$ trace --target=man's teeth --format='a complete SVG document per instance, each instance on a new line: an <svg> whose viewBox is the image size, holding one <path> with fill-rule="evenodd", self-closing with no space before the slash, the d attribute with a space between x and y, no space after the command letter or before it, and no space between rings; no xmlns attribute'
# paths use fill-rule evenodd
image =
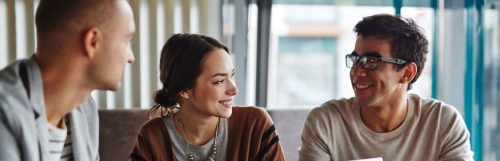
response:
<svg viewBox="0 0 500 161"><path fill-rule="evenodd" d="M356 88L362 89L370 87L368 86L370 85L366 85L356 84Z"/></svg>

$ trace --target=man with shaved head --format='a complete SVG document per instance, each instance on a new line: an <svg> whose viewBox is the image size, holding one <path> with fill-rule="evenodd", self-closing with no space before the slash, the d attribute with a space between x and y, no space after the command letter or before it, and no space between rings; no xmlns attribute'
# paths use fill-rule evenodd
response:
<svg viewBox="0 0 500 161"><path fill-rule="evenodd" d="M91 91L95 89L106 90L115 90L119 88L122 71L127 63L132 63L134 58L130 45L135 29L132 10L126 0L41 0L36 13L37 45L36 53L28 59L18 60L0 71L0 161L48 161L71 160L92 161L99 160L98 147L98 121L97 108L90 95Z"/></svg>

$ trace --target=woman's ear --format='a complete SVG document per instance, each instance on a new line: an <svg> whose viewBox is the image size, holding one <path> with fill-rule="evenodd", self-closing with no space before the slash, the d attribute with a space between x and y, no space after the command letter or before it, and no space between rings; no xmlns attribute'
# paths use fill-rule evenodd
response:
<svg viewBox="0 0 500 161"><path fill-rule="evenodd" d="M416 63L412 62L411 62L407 64L406 64L403 69L404 71L402 79L399 81L402 83L407 83L412 81L416 75L417 71L417 67Z"/></svg>
<svg viewBox="0 0 500 161"><path fill-rule="evenodd" d="M190 99L191 97L191 90L184 90L179 93L180 97L186 99Z"/></svg>
<svg viewBox="0 0 500 161"><path fill-rule="evenodd" d="M102 34L99 29L95 27L92 27L84 31L83 36L83 45L85 56L89 57L90 58L94 57L99 48L100 44L101 42L102 44Z"/></svg>

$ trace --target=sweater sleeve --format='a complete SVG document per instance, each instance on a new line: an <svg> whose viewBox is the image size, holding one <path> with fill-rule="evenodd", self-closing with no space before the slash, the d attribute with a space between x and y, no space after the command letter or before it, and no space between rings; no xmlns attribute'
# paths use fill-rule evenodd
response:
<svg viewBox="0 0 500 161"><path fill-rule="evenodd" d="M324 116L321 115L325 113L321 108L314 108L308 115L305 122L301 138L301 144L299 150L299 161L330 161L331 159L329 153L327 143L329 142L325 139L329 138L323 136L326 134L325 130L329 129L325 124Z"/></svg>
<svg viewBox="0 0 500 161"><path fill-rule="evenodd" d="M233 107L233 112L228 123L228 138L227 155L226 160L231 161L285 161L283 152L276 129L274 127L272 119L264 109L256 107Z"/></svg>
<svg viewBox="0 0 500 161"><path fill-rule="evenodd" d="M169 137L165 127L163 125L161 118L156 118L149 121L144 124L139 131L133 148L131 153L129 157L129 161L171 161L175 160L173 154L171 145L168 139Z"/></svg>
<svg viewBox="0 0 500 161"><path fill-rule="evenodd" d="M276 130L272 120L270 116L264 109L260 108L256 108L254 116L258 117L260 121L257 125L262 125L259 127L255 127L260 130L261 140L261 146L260 146L256 157L255 158L256 161L284 161L285 159L283 151L281 144L279 140L278 132Z"/></svg>
<svg viewBox="0 0 500 161"><path fill-rule="evenodd" d="M150 144L147 139L145 139L143 135L139 133L136 139L136 142L130 155L130 157L129 161L148 161L152 160L151 157L151 149Z"/></svg>

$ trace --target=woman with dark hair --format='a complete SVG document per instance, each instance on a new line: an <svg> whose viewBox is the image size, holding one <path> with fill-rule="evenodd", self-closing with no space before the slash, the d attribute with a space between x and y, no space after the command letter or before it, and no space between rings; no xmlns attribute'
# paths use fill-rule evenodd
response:
<svg viewBox="0 0 500 161"><path fill-rule="evenodd" d="M284 157L277 133L270 117L265 110L255 107L236 107L232 105L233 97L239 92L234 82L234 67L227 47L216 40L206 36L194 34L175 34L167 42L162 50L160 61L160 79L163 87L155 93L154 100L157 104L151 108L149 115L151 119L143 125L138 134L134 148L130 157L130 161L166 161L177 160L181 161L210 160L252 161L256 160L281 161Z"/></svg>

